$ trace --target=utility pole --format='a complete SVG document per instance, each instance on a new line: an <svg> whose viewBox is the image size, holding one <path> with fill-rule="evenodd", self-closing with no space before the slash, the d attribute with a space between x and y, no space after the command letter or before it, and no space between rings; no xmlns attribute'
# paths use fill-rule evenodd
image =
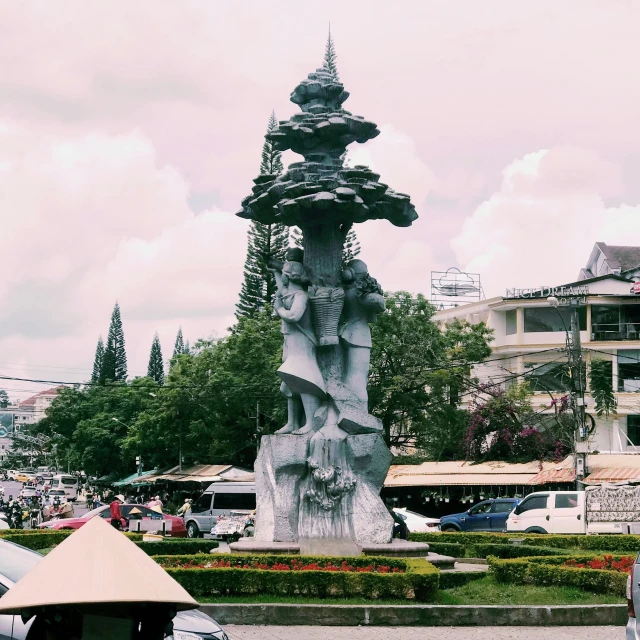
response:
<svg viewBox="0 0 640 640"><path fill-rule="evenodd" d="M580 332L579 306L583 300L579 298L558 298L551 296L546 299L558 312L565 328L568 359L571 381L571 405L574 416L574 467L576 475L576 483L578 490L583 482L587 469L587 457L588 443L586 439L585 370L581 345ZM567 328L559 306L567 306L571 307L570 329Z"/></svg>

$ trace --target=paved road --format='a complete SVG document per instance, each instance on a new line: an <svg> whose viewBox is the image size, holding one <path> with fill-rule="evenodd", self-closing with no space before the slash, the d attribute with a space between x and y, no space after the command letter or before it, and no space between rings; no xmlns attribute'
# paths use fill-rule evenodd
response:
<svg viewBox="0 0 640 640"><path fill-rule="evenodd" d="M306 640L405 640L409 638L413 640L483 640L624 640L624 627L455 627L331 627L309 626L288 627L266 626L241 626L227 625L225 629L231 640L298 640L302 637Z"/></svg>

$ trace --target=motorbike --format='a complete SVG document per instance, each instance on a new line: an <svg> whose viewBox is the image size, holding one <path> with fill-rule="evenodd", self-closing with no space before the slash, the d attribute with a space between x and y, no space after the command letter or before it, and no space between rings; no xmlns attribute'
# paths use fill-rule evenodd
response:
<svg viewBox="0 0 640 640"><path fill-rule="evenodd" d="M23 511L22 506L15 501L11 507L8 520L11 529L23 529Z"/></svg>

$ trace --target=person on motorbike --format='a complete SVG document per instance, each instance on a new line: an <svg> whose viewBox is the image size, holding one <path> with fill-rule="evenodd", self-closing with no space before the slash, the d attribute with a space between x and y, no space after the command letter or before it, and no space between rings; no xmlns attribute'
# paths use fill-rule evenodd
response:
<svg viewBox="0 0 640 640"><path fill-rule="evenodd" d="M191 513L192 509L192 504L193 500L189 498L186 498L184 503L178 510L176 515L181 516L185 518Z"/></svg>

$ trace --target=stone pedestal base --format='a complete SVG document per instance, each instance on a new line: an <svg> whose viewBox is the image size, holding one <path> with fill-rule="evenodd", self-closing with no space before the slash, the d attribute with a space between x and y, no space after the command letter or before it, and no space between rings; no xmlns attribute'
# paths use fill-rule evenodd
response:
<svg viewBox="0 0 640 640"><path fill-rule="evenodd" d="M311 435L274 435L262 436L260 451L255 464L257 504L255 542L298 542L298 528L304 480L308 471L307 460ZM355 543L359 545L389 543L392 537L393 521L379 495L389 467L392 456L379 433L347 435L347 451L356 484L351 494L343 499L348 500L348 516Z"/></svg>

